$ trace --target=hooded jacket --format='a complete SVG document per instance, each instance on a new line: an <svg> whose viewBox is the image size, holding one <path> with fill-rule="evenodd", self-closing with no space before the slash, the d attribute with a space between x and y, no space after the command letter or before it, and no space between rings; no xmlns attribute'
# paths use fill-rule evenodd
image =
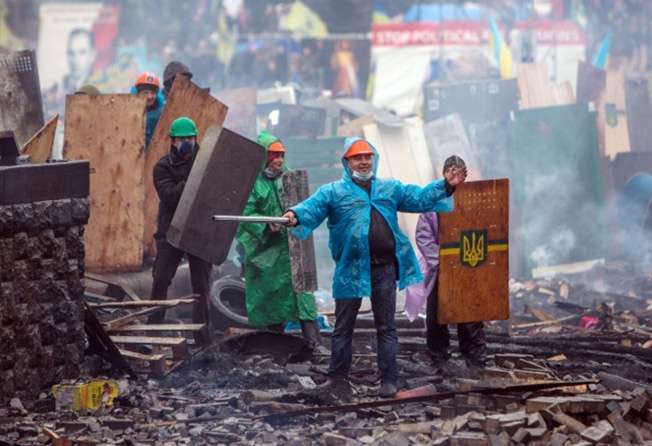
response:
<svg viewBox="0 0 652 446"><path fill-rule="evenodd" d="M157 224L157 230L153 237L157 240L165 240L166 234L181 197L186 182L188 178L198 150L200 145L196 144L195 149L195 153L192 158L186 160L181 157L176 148L172 147L170 151L157 162L153 170L153 177L154 185L159 197L159 208Z"/></svg>
<svg viewBox="0 0 652 446"><path fill-rule="evenodd" d="M454 204L443 179L433 181L424 187L403 183L394 179L377 178L378 151L370 144L374 152L373 163L374 176L371 181L370 194L354 183L348 163L342 156L342 163L344 170L342 179L322 186L309 198L291 209L297 217L299 224L291 233L301 239L305 238L326 219L330 233L329 247L336 266L333 281L333 298L356 298L371 296L371 265L369 239L372 207L376 209L386 221L394 236L395 242L395 255L398 266L398 287L402 289L423 279L414 251L407 236L398 227L397 212L419 213L432 211L439 212L448 212L453 210ZM354 137L345 139L344 153L356 141L361 138Z"/></svg>
<svg viewBox="0 0 652 446"><path fill-rule="evenodd" d="M262 327L292 321L313 321L317 316L314 296L310 293L296 293L293 287L287 230L283 226L279 232L272 232L266 223L241 223L238 228L237 239L245 252L244 268L246 289L245 290L248 319L251 325ZM263 165L250 194L242 215L282 216L284 209L282 203L282 178L270 179L263 174L265 165ZM257 143L268 149L269 145L279 139L265 131L258 135Z"/></svg>

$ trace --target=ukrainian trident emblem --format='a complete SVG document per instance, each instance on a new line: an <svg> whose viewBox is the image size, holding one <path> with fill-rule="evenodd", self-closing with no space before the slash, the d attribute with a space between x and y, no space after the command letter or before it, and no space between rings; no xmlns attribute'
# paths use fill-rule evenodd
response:
<svg viewBox="0 0 652 446"><path fill-rule="evenodd" d="M462 248L460 251L461 263L466 266L474 268L482 264L487 259L488 245L488 233L486 229L484 230L477 230L461 231L461 241L460 243Z"/></svg>

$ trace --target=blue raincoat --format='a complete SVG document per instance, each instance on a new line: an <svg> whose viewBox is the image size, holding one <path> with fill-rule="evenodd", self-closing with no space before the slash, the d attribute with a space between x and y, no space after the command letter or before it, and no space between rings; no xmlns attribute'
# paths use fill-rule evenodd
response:
<svg viewBox="0 0 652 446"><path fill-rule="evenodd" d="M145 145L146 149L149 145L153 136L154 131L159 120L166 102L165 97L160 89L156 96L156 100L153 108L147 111L146 120L146 124ZM134 95L138 93L135 86L133 86L129 92Z"/></svg>
<svg viewBox="0 0 652 446"><path fill-rule="evenodd" d="M336 266L333 281L333 297L337 299L342 298L357 298L371 296L371 273L369 235L372 205L384 218L394 234L396 249L395 253L399 268L398 275L399 289L424 280L417 259L408 237L400 230L397 218L397 212L421 213L426 212L448 212L453 210L454 204L452 197L446 195L444 179L434 181L424 187L404 184L397 180L376 178L378 162L378 153L372 145L375 155L373 159L373 176L370 195L362 188L354 183L346 160L342 158L344 173L341 180L323 185L310 197L291 209L296 214L299 224L291 233L300 239L304 239L327 218L330 233L329 247ZM344 153L356 141L361 138L354 137L345 139Z"/></svg>

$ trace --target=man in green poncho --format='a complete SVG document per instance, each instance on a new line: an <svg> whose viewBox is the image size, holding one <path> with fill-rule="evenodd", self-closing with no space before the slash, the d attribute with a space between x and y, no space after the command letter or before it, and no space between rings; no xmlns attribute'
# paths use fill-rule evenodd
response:
<svg viewBox="0 0 652 446"><path fill-rule="evenodd" d="M296 293L293 288L287 231L284 226L260 223L241 223L238 228L237 239L245 251L244 265L246 289L246 301L249 323L254 326L264 327L281 332L285 323L291 321L300 321L303 335L314 348L320 345L319 330L316 321L316 306L314 296L310 293ZM281 199L282 186L281 175L287 170L284 164L285 148L279 139L263 130L258 136L257 142L267 150L266 164L258 176L242 215L281 216L284 211Z"/></svg>

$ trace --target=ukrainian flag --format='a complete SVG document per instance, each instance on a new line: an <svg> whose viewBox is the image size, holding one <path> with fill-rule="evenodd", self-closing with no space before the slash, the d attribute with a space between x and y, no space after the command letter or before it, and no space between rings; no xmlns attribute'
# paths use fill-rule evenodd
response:
<svg viewBox="0 0 652 446"><path fill-rule="evenodd" d="M598 51L595 55L593 61L593 66L599 69L605 70L607 68L609 57L612 38L612 32L608 32L608 33L603 40Z"/></svg>
<svg viewBox="0 0 652 446"><path fill-rule="evenodd" d="M489 17L489 25L491 33L491 37L490 44L493 48L495 59L498 65L501 78L506 79L514 77L513 62L511 51L504 40L493 17Z"/></svg>

